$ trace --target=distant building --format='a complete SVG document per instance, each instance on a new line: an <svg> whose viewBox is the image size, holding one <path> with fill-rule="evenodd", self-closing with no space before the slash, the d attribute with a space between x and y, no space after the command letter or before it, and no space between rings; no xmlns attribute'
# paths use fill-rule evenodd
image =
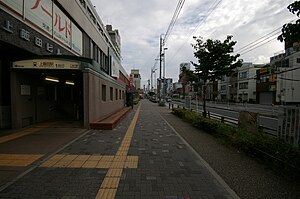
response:
<svg viewBox="0 0 300 199"><path fill-rule="evenodd" d="M238 90L237 88L238 101L249 102L255 102L256 100L256 71L260 69L263 66L261 65L256 65L252 63L246 63L248 62L242 64L242 66L238 68Z"/></svg>
<svg viewBox="0 0 300 199"><path fill-rule="evenodd" d="M238 78L237 80L238 73L238 69L237 69L229 76L223 76L218 82L218 96L219 100L226 101L238 101L237 93L238 87Z"/></svg>
<svg viewBox="0 0 300 199"><path fill-rule="evenodd" d="M133 69L132 68L131 73L133 76L133 83L134 87L138 90L141 89L141 77L139 73L139 70L137 69Z"/></svg>
<svg viewBox="0 0 300 199"><path fill-rule="evenodd" d="M172 94L177 94L175 95L179 94L177 95L182 95L182 83L180 82L176 82L174 83L173 84L173 89Z"/></svg>
<svg viewBox="0 0 300 199"><path fill-rule="evenodd" d="M286 104L300 104L300 94L299 90L300 86L300 80L299 82L300 72L299 68L300 66L300 42L296 42L290 46L285 46L287 47L284 54L281 54L270 58L270 65L274 65L277 74L276 92L277 93L276 100L277 103Z"/></svg>
<svg viewBox="0 0 300 199"><path fill-rule="evenodd" d="M275 67L270 65L267 65L263 67L256 71L256 95L257 99L256 101L260 104L274 104L276 101L276 79Z"/></svg>

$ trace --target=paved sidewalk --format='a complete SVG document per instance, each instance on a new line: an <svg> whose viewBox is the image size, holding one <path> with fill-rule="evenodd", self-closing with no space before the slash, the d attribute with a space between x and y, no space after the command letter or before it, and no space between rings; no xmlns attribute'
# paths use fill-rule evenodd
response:
<svg viewBox="0 0 300 199"><path fill-rule="evenodd" d="M120 124L115 130L91 130L75 142L69 145L31 170L26 172L23 177L19 179L10 186L0 192L0 198L62 198L66 199L81 198L99 198L103 199L114 198L124 199L151 198L172 199L230 198L236 197L229 187L213 172L208 167L172 129L160 115L160 110L165 109L147 101L142 101L139 109L135 108Z"/></svg>

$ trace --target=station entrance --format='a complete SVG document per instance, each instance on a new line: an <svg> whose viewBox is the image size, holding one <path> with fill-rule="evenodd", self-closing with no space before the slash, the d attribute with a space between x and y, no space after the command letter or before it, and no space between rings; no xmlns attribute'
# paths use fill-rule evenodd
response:
<svg viewBox="0 0 300 199"><path fill-rule="evenodd" d="M14 62L11 72L11 92L12 128L20 128L40 122L49 121L82 121L84 116L83 111L83 74L79 67L79 63L57 60L28 60L24 61Z"/></svg>

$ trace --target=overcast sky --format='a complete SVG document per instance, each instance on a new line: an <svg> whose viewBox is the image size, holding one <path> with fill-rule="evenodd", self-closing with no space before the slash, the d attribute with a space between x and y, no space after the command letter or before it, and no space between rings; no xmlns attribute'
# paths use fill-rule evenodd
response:
<svg viewBox="0 0 300 199"><path fill-rule="evenodd" d="M193 36L202 36L205 40L209 38L224 40L227 35L233 35L233 40L238 41L234 49L237 50L277 29L277 30L284 24L296 18L293 14L289 13L286 7L295 0L291 0L200 0L186 0L177 22L166 43L167 50L166 53L166 77L173 78L173 82L178 81L179 69L179 64L183 62L195 61L193 54L194 49L190 45L194 43ZM140 70L142 81L142 88L149 78L151 69L155 64L155 60L159 52L159 39L160 35L166 32L178 2L178 0L100 0L91 0L104 24L112 24L114 29L118 29L121 37L122 61L122 65L129 74L132 68ZM269 62L269 57L284 50L284 45L276 40L271 40L276 36L264 38L264 42L271 41L249 52L245 51L236 51L241 54L241 58L246 62L261 63L265 63ZM156 66L159 72L159 62Z"/></svg>

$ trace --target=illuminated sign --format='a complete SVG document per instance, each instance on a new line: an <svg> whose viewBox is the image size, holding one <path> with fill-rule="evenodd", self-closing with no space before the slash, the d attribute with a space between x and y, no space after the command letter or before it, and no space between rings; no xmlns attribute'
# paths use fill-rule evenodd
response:
<svg viewBox="0 0 300 199"><path fill-rule="evenodd" d="M80 64L76 62L65 61L61 60L25 60L21 61L17 61L13 63L13 68L32 69L80 69Z"/></svg>

